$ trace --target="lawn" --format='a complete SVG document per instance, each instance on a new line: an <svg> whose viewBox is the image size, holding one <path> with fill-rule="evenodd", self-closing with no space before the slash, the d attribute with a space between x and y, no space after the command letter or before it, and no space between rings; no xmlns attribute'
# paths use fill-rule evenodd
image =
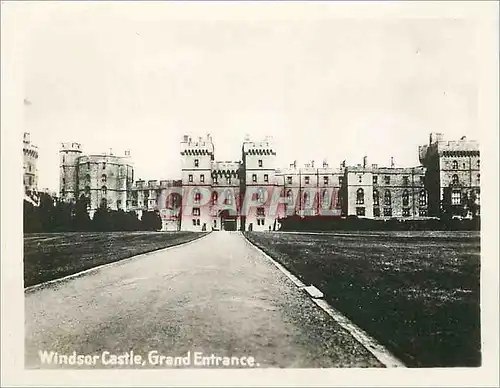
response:
<svg viewBox="0 0 500 388"><path fill-rule="evenodd" d="M56 233L24 234L24 287L30 286L69 275L104 264L113 262L139 254L172 246L191 241L206 234L193 232L90 232L84 233L71 232L67 233Z"/></svg>
<svg viewBox="0 0 500 388"><path fill-rule="evenodd" d="M480 241L479 232L435 232L338 232L326 234L263 232L253 232L245 233L248 239L282 264L307 284L313 284L324 292L327 301L384 345L410 367L426 367L479 366L481 362L480 341Z"/></svg>

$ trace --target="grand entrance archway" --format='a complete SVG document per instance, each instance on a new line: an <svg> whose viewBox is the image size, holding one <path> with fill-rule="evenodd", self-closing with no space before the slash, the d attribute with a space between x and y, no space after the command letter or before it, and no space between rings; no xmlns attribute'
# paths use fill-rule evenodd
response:
<svg viewBox="0 0 500 388"><path fill-rule="evenodd" d="M231 215L228 210L224 210L219 213L219 215L221 230L230 231L236 231L237 229L237 216L235 215Z"/></svg>

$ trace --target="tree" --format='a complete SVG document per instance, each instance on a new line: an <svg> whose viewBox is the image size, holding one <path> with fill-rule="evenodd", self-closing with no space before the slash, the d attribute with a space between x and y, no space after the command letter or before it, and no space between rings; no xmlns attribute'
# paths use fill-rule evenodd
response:
<svg viewBox="0 0 500 388"><path fill-rule="evenodd" d="M141 222L142 230L150 230L152 231L161 230L162 226L162 222L161 217L158 211L148 211L143 213Z"/></svg>
<svg viewBox="0 0 500 388"><path fill-rule="evenodd" d="M82 194L76 202L74 206L73 218L72 222L74 230L81 231L86 231L90 230L91 226L91 220L88 211L89 200Z"/></svg>

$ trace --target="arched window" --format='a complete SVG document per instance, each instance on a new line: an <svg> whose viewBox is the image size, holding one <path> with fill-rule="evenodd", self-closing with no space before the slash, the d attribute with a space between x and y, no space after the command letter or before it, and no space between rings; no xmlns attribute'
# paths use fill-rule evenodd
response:
<svg viewBox="0 0 500 388"><path fill-rule="evenodd" d="M384 205L389 206L391 206L391 192L388 190L386 190L384 194Z"/></svg>
<svg viewBox="0 0 500 388"><path fill-rule="evenodd" d="M195 189L193 192L193 196L194 200L195 203L199 203L201 199L201 194L199 190Z"/></svg>
<svg viewBox="0 0 500 388"><path fill-rule="evenodd" d="M459 181L457 173L456 175L455 173L452 177L452 184L454 185L458 185Z"/></svg>
<svg viewBox="0 0 500 388"><path fill-rule="evenodd" d="M309 194L306 192L304 192L303 197L303 201L304 207L310 206L309 205Z"/></svg>
<svg viewBox="0 0 500 388"><path fill-rule="evenodd" d="M419 194L419 206L421 207L425 207L427 204L427 194L425 190L421 190Z"/></svg>
<svg viewBox="0 0 500 388"><path fill-rule="evenodd" d="M107 178L106 174L102 174L101 178L102 182L102 183L106 183L107 179Z"/></svg>
<svg viewBox="0 0 500 388"><path fill-rule="evenodd" d="M217 203L218 195L217 191L214 191L212 194L212 204L216 204Z"/></svg>
<svg viewBox="0 0 500 388"><path fill-rule="evenodd" d="M323 204L327 206L330 204L330 194L329 190L325 190L327 189L323 190L322 199Z"/></svg>
<svg viewBox="0 0 500 388"><path fill-rule="evenodd" d="M373 203L375 206L379 206L379 194L378 190L375 189L373 192Z"/></svg>
<svg viewBox="0 0 500 388"><path fill-rule="evenodd" d="M452 168L454 169L458 169L458 161L454 160L452 163Z"/></svg>
<svg viewBox="0 0 500 388"><path fill-rule="evenodd" d="M106 208L107 208L107 200L106 198L102 198L101 201L101 207Z"/></svg>
<svg viewBox="0 0 500 388"><path fill-rule="evenodd" d="M85 192L85 196L87 196L87 198L90 194L90 186L86 186L84 190Z"/></svg>
<svg viewBox="0 0 500 388"><path fill-rule="evenodd" d="M477 169L480 169L480 160L477 160Z"/></svg>
<svg viewBox="0 0 500 388"><path fill-rule="evenodd" d="M477 184L480 184L480 174L477 174Z"/></svg>
<svg viewBox="0 0 500 388"><path fill-rule="evenodd" d="M225 204L230 205L234 204L233 203L233 191L230 189L226 189L225 192Z"/></svg>
<svg viewBox="0 0 500 388"><path fill-rule="evenodd" d="M408 190L404 190L403 193L402 198L403 206L409 206L409 194Z"/></svg>
<svg viewBox="0 0 500 388"><path fill-rule="evenodd" d="M102 186L101 190L101 194L104 196L108 195L107 194L107 188L106 186Z"/></svg>
<svg viewBox="0 0 500 388"><path fill-rule="evenodd" d="M360 187L357 191L356 200L356 204L364 204L364 190L361 188Z"/></svg>
<svg viewBox="0 0 500 388"><path fill-rule="evenodd" d="M85 178L87 183L90 183L90 179L91 179L89 174L86 174Z"/></svg>
<svg viewBox="0 0 500 388"><path fill-rule="evenodd" d="M257 191L257 199L261 202L265 202L265 190L263 188L259 188Z"/></svg>
<svg viewBox="0 0 500 388"><path fill-rule="evenodd" d="M289 204L293 203L293 192L290 188L287 193L287 199Z"/></svg>

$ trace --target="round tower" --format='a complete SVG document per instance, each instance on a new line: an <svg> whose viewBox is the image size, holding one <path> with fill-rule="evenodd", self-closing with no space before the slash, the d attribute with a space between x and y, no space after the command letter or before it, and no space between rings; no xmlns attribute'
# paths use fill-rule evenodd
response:
<svg viewBox="0 0 500 388"><path fill-rule="evenodd" d="M73 201L75 200L78 192L78 160L82 153L82 148L80 143L76 143L62 143L61 148L59 152L60 156L60 196L62 200Z"/></svg>

